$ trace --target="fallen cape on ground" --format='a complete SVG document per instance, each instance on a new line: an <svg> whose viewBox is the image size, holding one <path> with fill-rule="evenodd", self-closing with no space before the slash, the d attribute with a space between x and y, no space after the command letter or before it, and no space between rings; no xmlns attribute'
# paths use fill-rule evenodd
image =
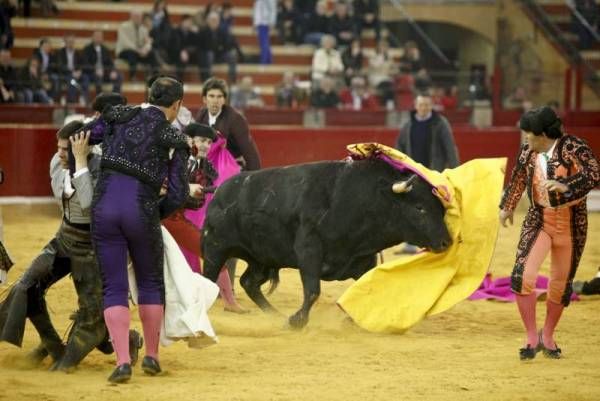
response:
<svg viewBox="0 0 600 401"><path fill-rule="evenodd" d="M161 226L164 246L165 311L160 340L162 345L167 346L175 341L182 340L187 341L190 348L200 348L217 343L218 339L211 324L207 313L219 294L219 289L217 285L199 274L192 271L175 240L165 228ZM131 297L137 305L137 286L135 282L135 274L131 266L128 271Z"/></svg>
<svg viewBox="0 0 600 401"><path fill-rule="evenodd" d="M492 279L491 275L487 274L480 286L468 299L471 300L492 299L497 301L510 302L516 302L516 295L511 288L511 277L503 277ZM547 293L548 281L549 281L548 277L542 275L538 275L535 291L536 297L539 298ZM571 295L571 301L579 301L578 295L574 292Z"/></svg>
<svg viewBox="0 0 600 401"><path fill-rule="evenodd" d="M381 264L364 275L343 293L337 304L361 327L373 332L399 333L404 331L426 317L445 311L468 297L478 288L486 273L494 250L499 226L498 209L504 178L506 158L482 159L473 160L453 169L448 169L441 173L428 169L397 150L378 144L356 144L348 147L352 157L367 158L373 157L384 159L399 168L416 172L433 186L434 192L446 207L445 221L453 240L451 247L445 252L438 254L427 252Z"/></svg>

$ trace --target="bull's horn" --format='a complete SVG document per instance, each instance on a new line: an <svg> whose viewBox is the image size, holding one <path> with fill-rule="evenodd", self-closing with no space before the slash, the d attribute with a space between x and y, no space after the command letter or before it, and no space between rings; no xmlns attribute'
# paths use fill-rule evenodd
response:
<svg viewBox="0 0 600 401"><path fill-rule="evenodd" d="M407 181L402 181L394 183L392 187L393 192L396 193L404 193L408 192L412 190L412 185L417 178L417 174L413 174L413 175L406 180Z"/></svg>

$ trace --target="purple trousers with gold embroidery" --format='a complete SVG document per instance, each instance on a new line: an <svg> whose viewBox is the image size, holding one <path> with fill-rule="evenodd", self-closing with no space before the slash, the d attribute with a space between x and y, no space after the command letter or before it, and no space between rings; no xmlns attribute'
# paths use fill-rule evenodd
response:
<svg viewBox="0 0 600 401"><path fill-rule="evenodd" d="M163 244L158 207L158 194L151 188L134 177L111 172L102 174L97 185L92 216L92 236L103 279L103 289L104 309L114 306L128 306L128 289L127 258L128 252L133 262L139 295L138 304L164 304L163 253Z"/></svg>

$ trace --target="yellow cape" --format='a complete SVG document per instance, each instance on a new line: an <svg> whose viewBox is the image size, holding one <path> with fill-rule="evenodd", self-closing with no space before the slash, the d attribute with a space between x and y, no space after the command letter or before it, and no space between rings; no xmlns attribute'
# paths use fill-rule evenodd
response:
<svg viewBox="0 0 600 401"><path fill-rule="evenodd" d="M476 290L486 274L494 249L499 225L498 209L504 178L506 158L472 160L454 169L448 169L441 173L428 169L397 150L378 144L367 143L347 146L351 153L367 156L376 150L417 170L433 184L446 208L445 222L453 239L451 247L443 253L435 254L428 252L381 264L364 275L343 293L337 303L361 327L370 331L394 333L402 332L426 317L445 311L466 298Z"/></svg>

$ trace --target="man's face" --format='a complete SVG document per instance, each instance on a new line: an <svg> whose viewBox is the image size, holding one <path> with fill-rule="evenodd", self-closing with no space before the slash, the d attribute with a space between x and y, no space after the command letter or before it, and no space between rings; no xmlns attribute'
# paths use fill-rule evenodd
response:
<svg viewBox="0 0 600 401"><path fill-rule="evenodd" d="M203 99L210 114L215 115L219 113L224 105L226 100L224 95L222 91L218 89L212 89L207 92L207 95Z"/></svg>
<svg viewBox="0 0 600 401"><path fill-rule="evenodd" d="M99 45L102 44L103 40L103 33L100 31L96 31L93 35L93 41L95 45Z"/></svg>
<svg viewBox="0 0 600 401"><path fill-rule="evenodd" d="M67 167L68 169L68 152L69 140L67 139L58 139L57 142L57 150L60 161L61 166L66 169Z"/></svg>
<svg viewBox="0 0 600 401"><path fill-rule="evenodd" d="M75 40L73 36L70 36L65 38L65 47L70 50L74 49L75 45Z"/></svg>
<svg viewBox="0 0 600 401"><path fill-rule="evenodd" d="M198 137L198 136L193 138L193 143L197 150L197 157L205 158L213 142L210 138L202 137Z"/></svg>
<svg viewBox="0 0 600 401"><path fill-rule="evenodd" d="M219 15L215 13L211 13L208 17L207 20L207 24L210 29L214 31L218 28L220 23L220 19Z"/></svg>
<svg viewBox="0 0 600 401"><path fill-rule="evenodd" d="M41 48L44 53L49 54L51 52L52 48L52 47L49 41L47 41L42 44Z"/></svg>
<svg viewBox="0 0 600 401"><path fill-rule="evenodd" d="M1 50L0 53L0 64L5 65L6 65L10 64L11 56L10 52L7 50Z"/></svg>
<svg viewBox="0 0 600 401"><path fill-rule="evenodd" d="M415 102L415 105L416 113L419 117L423 118L427 117L432 110L432 103L430 97L418 96Z"/></svg>

